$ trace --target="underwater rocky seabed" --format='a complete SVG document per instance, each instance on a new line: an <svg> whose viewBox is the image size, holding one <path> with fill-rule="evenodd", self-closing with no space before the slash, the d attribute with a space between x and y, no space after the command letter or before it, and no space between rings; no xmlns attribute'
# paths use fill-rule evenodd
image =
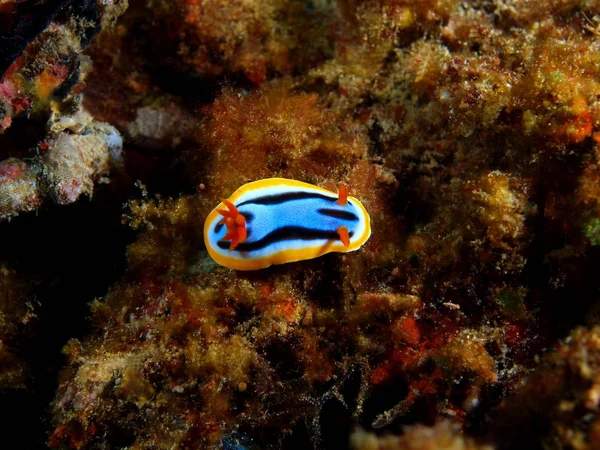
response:
<svg viewBox="0 0 600 450"><path fill-rule="evenodd" d="M63 0L0 2L0 447L26 449L308 448L399 449L600 449L600 249L600 1L456 0L307 1L273 0ZM236 272L216 265L206 253L202 237L203 220L218 201L248 181L277 176L309 182L335 191L343 183L370 211L374 234L361 250L250 272Z"/></svg>

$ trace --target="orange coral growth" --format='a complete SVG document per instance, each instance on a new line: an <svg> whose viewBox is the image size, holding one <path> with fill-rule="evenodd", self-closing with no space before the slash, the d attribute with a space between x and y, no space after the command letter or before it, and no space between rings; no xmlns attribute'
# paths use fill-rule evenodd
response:
<svg viewBox="0 0 600 450"><path fill-rule="evenodd" d="M421 333L417 322L415 318L411 316L403 317L397 320L393 326L392 331L394 339L400 342L403 342L409 345L414 346L418 344L421 338Z"/></svg>
<svg viewBox="0 0 600 450"><path fill-rule="evenodd" d="M347 203L348 192L346 187L344 185L340 185L339 190L337 203L342 206L345 206Z"/></svg>
<svg viewBox="0 0 600 450"><path fill-rule="evenodd" d="M393 196L397 187L397 181L390 172L378 165L370 163L364 159L354 164L347 178L350 192L364 203L369 212L372 223L372 235L368 243L365 247L361 257L378 260L381 264L393 264L394 256L403 237L403 226L400 219L390 208L390 200ZM362 265L362 262L354 257L352 264Z"/></svg>
<svg viewBox="0 0 600 450"><path fill-rule="evenodd" d="M324 9L321 16L310 15L309 6L297 1L270 0L266 2L233 0L221 1L178 0L174 2L160 2L158 7L152 9L153 19L149 26L156 27L158 23L165 29L169 45L163 50L164 42L157 43L157 47L165 53L164 58L188 70L194 70L206 76L214 76L224 73L243 73L250 82L258 84L265 82L269 70L288 75L295 68L302 67L320 59L320 55L327 51L327 39L322 38L328 34L328 15L332 13Z"/></svg>
<svg viewBox="0 0 600 450"><path fill-rule="evenodd" d="M594 9L589 2L551 0L545 5L523 0L460 2L455 0L324 2L160 0L137 10L91 54L101 62L88 101L122 128L135 151L149 147L168 162L180 158L158 150L174 150L187 141L182 157L187 177L174 181L164 192L196 192L179 198L130 201L128 222L139 233L128 249L128 273L91 309L96 332L64 348L69 360L53 405L54 444L93 448L102 436L125 436L123 447L220 447L231 433L249 434L263 448L282 446L288 431L294 440L308 425L310 436L324 436L314 429L333 408L336 420L373 427L420 421L439 425L413 427L390 444L371 436L354 445L426 448L443 441L459 448L482 448L439 419L449 416L485 433L482 417L528 373L538 350L581 318L599 290L595 275L600 209L599 152L595 130L600 114L600 56L593 28L595 9L586 23L578 8ZM214 203L246 182L274 176L298 179L332 189L341 182L366 206L372 218L373 237L358 253L336 255L244 275L216 267L199 245L201 224ZM584 447L598 434L594 336L592 331L574 335L557 354L558 368L542 368L535 384L517 403L543 398L533 409L540 416L550 404L549 441ZM232 249L245 239L243 218L228 204L224 214ZM566 294L582 298L564 314ZM219 75L234 87L210 86ZM12 78L1 95L15 97ZM158 425L140 433L149 416ZM154 48L146 56L137 48Z"/></svg>
<svg viewBox="0 0 600 450"><path fill-rule="evenodd" d="M581 97L576 97L571 103L571 112L574 117L573 122L568 128L567 132L570 137L570 141L574 143L581 142L584 138L588 137L592 134L593 126L593 117L589 109L585 98Z"/></svg>
<svg viewBox="0 0 600 450"><path fill-rule="evenodd" d="M478 377L481 382L492 383L498 379L494 361L487 351L484 346L485 342L481 339L471 330L464 330L463 332L450 338L447 344L440 348L436 353L435 357L443 368L452 372L472 373Z"/></svg>
<svg viewBox="0 0 600 450"><path fill-rule="evenodd" d="M209 119L200 130L197 140L204 142L212 157L208 171L211 180L218 181L218 191L214 182L206 183L208 195L223 196L231 193L246 181L275 176L311 181L317 176L334 178L348 169L344 165L354 158L363 156L366 151L365 137L351 132L346 132L342 120L321 106L315 94L295 94L288 80L248 95L226 90L207 111Z"/></svg>
<svg viewBox="0 0 600 450"><path fill-rule="evenodd" d="M524 225L527 212L531 210L526 200L527 186L523 181L499 172L492 172L467 185L467 189L471 189L473 201L480 206L478 210L480 219L487 226L487 236L492 244L499 247L506 246L506 241L522 238L525 231Z"/></svg>
<svg viewBox="0 0 600 450"><path fill-rule="evenodd" d="M61 65L48 67L35 81L36 83L36 93L39 99L44 100L48 98L52 93L66 78L69 73L67 66Z"/></svg>

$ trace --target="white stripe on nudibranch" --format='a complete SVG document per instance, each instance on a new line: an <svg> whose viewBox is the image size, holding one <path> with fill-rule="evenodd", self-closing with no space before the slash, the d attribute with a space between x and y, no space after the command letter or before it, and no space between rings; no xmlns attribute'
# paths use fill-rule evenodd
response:
<svg viewBox="0 0 600 450"><path fill-rule="evenodd" d="M253 270L268 267L272 265L314 258L330 252L344 252L355 251L366 242L370 235L370 218L360 201L350 196L339 204L338 194L310 184L281 178L271 178L245 184L233 193L226 203L219 204L207 217L204 228L204 237L207 250L217 263L239 270ZM347 246L342 243L339 233L340 227L346 228L349 241ZM226 220L226 224L218 225Z"/></svg>

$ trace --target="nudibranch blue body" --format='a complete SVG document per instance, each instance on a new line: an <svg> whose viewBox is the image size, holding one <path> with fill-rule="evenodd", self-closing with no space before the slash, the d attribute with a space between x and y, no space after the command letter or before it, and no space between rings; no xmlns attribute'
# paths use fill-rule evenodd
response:
<svg viewBox="0 0 600 450"><path fill-rule="evenodd" d="M341 186L338 194L310 184L283 178L271 178L248 183L242 186L215 208L207 217L204 227L204 240L210 256L219 264L236 270L256 270L274 265L315 258L330 252L346 252L355 251L367 241L371 233L369 214L359 200L348 195L345 187Z"/></svg>

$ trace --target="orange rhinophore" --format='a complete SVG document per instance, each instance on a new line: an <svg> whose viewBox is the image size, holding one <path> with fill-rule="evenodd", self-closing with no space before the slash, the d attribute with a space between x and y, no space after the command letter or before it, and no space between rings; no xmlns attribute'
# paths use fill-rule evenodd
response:
<svg viewBox="0 0 600 450"><path fill-rule="evenodd" d="M346 206L347 204L348 193L347 189L344 185L340 185L338 194L338 198L337 203L342 206Z"/></svg>

